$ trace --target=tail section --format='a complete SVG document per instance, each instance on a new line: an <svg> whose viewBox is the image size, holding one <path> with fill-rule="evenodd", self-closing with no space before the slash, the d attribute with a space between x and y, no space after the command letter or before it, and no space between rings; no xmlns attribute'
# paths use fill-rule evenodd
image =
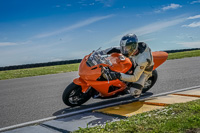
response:
<svg viewBox="0 0 200 133"><path fill-rule="evenodd" d="M155 69L166 61L168 57L168 53L161 51L155 51L157 52L152 52L153 59L154 63L154 68L152 69L156 70Z"/></svg>

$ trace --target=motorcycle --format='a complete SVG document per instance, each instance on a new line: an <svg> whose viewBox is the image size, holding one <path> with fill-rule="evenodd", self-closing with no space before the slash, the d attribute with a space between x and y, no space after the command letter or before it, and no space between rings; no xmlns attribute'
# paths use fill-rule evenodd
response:
<svg viewBox="0 0 200 133"><path fill-rule="evenodd" d="M96 98L108 98L115 97L121 95L128 94L129 92L129 88L131 85L131 83L125 82L118 79L113 80L109 75L110 71L115 71L117 72L131 74L133 69L132 67L133 65L130 59L118 53L113 53L110 55L105 55L101 54L100 50L96 50L91 53L83 58L79 66L79 75L80 77L74 79L72 83L67 86L63 93L62 98L63 102L68 106L74 107L75 106L79 106L88 101L91 97ZM147 91L152 88L156 81L158 76L156 68L166 61L169 55L165 52L159 51L155 52L152 52L153 59L154 63L153 71L146 81L143 89L142 93L148 92Z"/></svg>

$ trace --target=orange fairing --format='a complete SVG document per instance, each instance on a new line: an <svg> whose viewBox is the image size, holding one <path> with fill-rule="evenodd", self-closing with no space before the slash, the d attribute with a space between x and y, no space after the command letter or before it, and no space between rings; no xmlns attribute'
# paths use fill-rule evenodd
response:
<svg viewBox="0 0 200 133"><path fill-rule="evenodd" d="M86 62L89 56L85 56L85 57L81 62L79 68L79 76L83 79L89 81L91 80L96 81L101 75L101 69L100 65L107 66L113 71L124 73L125 73L132 67L132 63L131 63L130 59L124 57L120 54L114 53L116 54L113 54L109 57L106 58L113 64L110 66L109 66L106 64L100 64L90 67L86 64Z"/></svg>
<svg viewBox="0 0 200 133"><path fill-rule="evenodd" d="M80 85L82 88L82 92L86 93L84 92L86 92L90 85L87 84L84 80L79 77L79 78L74 79L73 82L78 85Z"/></svg>
<svg viewBox="0 0 200 133"><path fill-rule="evenodd" d="M83 58L79 66L79 74L80 78L84 79L85 80L95 80L101 76L101 69L98 65L91 67L90 67L86 64L87 58L88 60L89 55L88 55L84 57L84 60Z"/></svg>
<svg viewBox="0 0 200 133"><path fill-rule="evenodd" d="M82 92L86 92L87 90L90 86L97 90L103 97L115 95L114 94L121 91L126 88L126 85L122 82L120 80L104 81L97 81L97 80L101 75L101 69L100 65L106 66L110 68L111 70L119 72L126 73L132 66L130 59L124 57L120 54L113 54L109 57L106 58L113 64L110 66L106 64L100 64L90 67L86 64L89 55L85 56L83 60L81 62L79 68L79 78L74 79L74 83L81 86L82 88ZM115 86L113 87L118 89L109 92L109 88L112 86Z"/></svg>
<svg viewBox="0 0 200 133"><path fill-rule="evenodd" d="M123 82L117 79L118 80L104 81L100 81L96 80L101 76L101 68L100 66L108 67L113 71L124 73L131 69L132 65L132 64L129 58L126 58L120 54L116 53L115 53L108 57L107 56L108 61L109 59L112 65L105 64L101 64L95 65L91 67L87 65L87 62L88 58L90 55L85 56L83 60L81 62L79 68L79 78L74 79L74 83L81 86L82 88L82 92L85 93L88 89L90 87L94 88L96 90L100 93L102 97L106 97L111 96L125 89L126 88L126 84ZM160 65L165 62L168 56L169 55L165 52L152 52L154 64L154 69L155 69Z"/></svg>
<svg viewBox="0 0 200 133"><path fill-rule="evenodd" d="M108 67L113 71L119 72L123 73L126 73L132 66L132 64L129 58L126 58L120 54L116 53L114 53L109 57L107 58L112 62L112 66Z"/></svg>
<svg viewBox="0 0 200 133"><path fill-rule="evenodd" d="M159 66L166 61L168 57L168 53L160 51L156 51L158 52L152 52L154 64L154 69L153 67L154 70Z"/></svg>
<svg viewBox="0 0 200 133"><path fill-rule="evenodd" d="M107 81L87 81L88 85L89 84L100 93L102 97L106 97L111 96L117 93L118 92L120 92L126 88L126 84L122 82L119 80L114 80L110 81L109 82ZM114 90L116 91L109 92L109 88L113 86L119 89Z"/></svg>

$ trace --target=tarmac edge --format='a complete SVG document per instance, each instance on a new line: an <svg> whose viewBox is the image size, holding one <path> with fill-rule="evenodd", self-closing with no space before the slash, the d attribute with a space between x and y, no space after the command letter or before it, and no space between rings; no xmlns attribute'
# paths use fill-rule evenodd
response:
<svg viewBox="0 0 200 133"><path fill-rule="evenodd" d="M86 112L95 110L99 109L113 106L123 104L129 103L137 101L144 101L150 99L154 97L157 97L169 94L171 94L183 91L195 89L200 88L200 84L199 86L195 86L181 89L173 91L161 93L159 94L153 95L149 97L146 96L135 99L130 100L126 101L111 103L112 104L102 105L97 107L87 108L89 109L84 109L72 112L71 112L64 114L56 116L46 118L33 121L23 123L10 126L2 128L0 128L0 132L6 131L22 127L24 127L32 125L36 125L43 122L52 120L66 117L73 115L76 115L77 114Z"/></svg>

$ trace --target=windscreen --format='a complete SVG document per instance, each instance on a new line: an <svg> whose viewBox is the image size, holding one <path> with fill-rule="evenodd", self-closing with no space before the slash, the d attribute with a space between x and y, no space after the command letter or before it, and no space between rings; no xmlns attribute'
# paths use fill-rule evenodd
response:
<svg viewBox="0 0 200 133"><path fill-rule="evenodd" d="M107 59L108 55L100 54L102 53L101 50L97 50L93 52L89 57L87 61L87 65L91 67L99 64L105 64L112 65L112 62L111 64L110 60Z"/></svg>

